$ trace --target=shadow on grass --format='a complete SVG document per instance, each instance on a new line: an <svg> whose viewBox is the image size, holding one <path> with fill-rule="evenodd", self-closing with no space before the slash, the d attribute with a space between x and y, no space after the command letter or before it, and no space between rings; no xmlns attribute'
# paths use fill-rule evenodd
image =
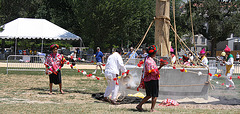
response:
<svg viewBox="0 0 240 114"><path fill-rule="evenodd" d="M77 90L71 90L63 89L63 90L65 94L68 93L75 93L88 94L93 94L95 93L88 92ZM38 88L32 88L28 89L24 89L27 90L34 90L41 91L45 91L48 93L42 92L38 92L38 94L48 94L49 90L50 89ZM53 92L58 92L58 90L53 90Z"/></svg>

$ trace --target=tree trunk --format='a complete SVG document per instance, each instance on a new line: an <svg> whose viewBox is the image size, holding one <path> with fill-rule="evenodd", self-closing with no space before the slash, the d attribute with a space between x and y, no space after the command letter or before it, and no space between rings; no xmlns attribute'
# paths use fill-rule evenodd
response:
<svg viewBox="0 0 240 114"><path fill-rule="evenodd" d="M217 43L216 42L216 38L214 38L211 42L212 46L211 44L211 55L212 57L216 57L216 49Z"/></svg>

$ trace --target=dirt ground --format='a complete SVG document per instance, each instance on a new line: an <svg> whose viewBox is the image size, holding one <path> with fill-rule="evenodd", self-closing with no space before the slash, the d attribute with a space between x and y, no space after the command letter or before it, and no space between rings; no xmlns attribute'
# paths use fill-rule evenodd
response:
<svg viewBox="0 0 240 114"><path fill-rule="evenodd" d="M65 92L65 94L60 94L58 90L58 86L54 85L53 88L53 95L48 94L49 90L48 83L48 76L34 75L0 75L0 105L5 106L11 104L52 104L74 104L83 105L91 103L98 103L100 107L102 104L107 105L103 101L92 98L92 94L100 92L104 92L107 83L103 80L97 81L99 80L94 79L84 76L68 76L62 77L63 83L63 89ZM202 109L206 110L210 109L210 110L214 109L221 110L231 110L240 111L240 104L239 99L235 98L236 99L225 98L225 100L231 102L225 104L220 100L216 100L211 103L205 102L198 103L191 99L185 100L187 99L181 101L179 106L171 107L159 106L160 100L157 104L156 109L159 110L176 110L180 109L182 110L195 109L197 110ZM122 108L134 111L137 103L133 103L129 104L122 104L118 106L115 106L108 104L109 108L118 109ZM142 107L145 109L149 109L151 104L147 102L147 104ZM230 104L234 102L235 100L235 104ZM223 91L219 91L220 94ZM214 94L218 94L215 91ZM224 99L222 96L222 101ZM238 92L240 91L235 91Z"/></svg>

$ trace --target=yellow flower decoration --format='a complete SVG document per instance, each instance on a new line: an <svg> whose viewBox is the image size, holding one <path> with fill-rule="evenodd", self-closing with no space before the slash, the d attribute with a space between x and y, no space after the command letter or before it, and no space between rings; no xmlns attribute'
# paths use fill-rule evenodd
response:
<svg viewBox="0 0 240 114"><path fill-rule="evenodd" d="M217 77L218 77L218 74L213 75Z"/></svg>
<svg viewBox="0 0 240 114"><path fill-rule="evenodd" d="M122 78L120 77L122 76L118 76L118 79Z"/></svg>
<svg viewBox="0 0 240 114"><path fill-rule="evenodd" d="M151 70L149 70L149 73L151 73Z"/></svg>
<svg viewBox="0 0 240 114"><path fill-rule="evenodd" d="M186 72L187 72L186 68L185 71Z"/></svg>

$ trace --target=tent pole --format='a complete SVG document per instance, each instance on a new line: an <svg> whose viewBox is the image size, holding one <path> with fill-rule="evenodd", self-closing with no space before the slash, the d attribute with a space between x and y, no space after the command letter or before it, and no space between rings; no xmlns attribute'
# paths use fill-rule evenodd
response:
<svg viewBox="0 0 240 114"><path fill-rule="evenodd" d="M82 44L82 40L80 38L80 49L79 47L80 54L80 58L82 58L82 50L81 52L82 48L81 50Z"/></svg>
<svg viewBox="0 0 240 114"><path fill-rule="evenodd" d="M17 37L15 40L15 59L16 61L16 57L17 45Z"/></svg>
<svg viewBox="0 0 240 114"><path fill-rule="evenodd" d="M42 40L41 51L42 54L43 52L43 38Z"/></svg>

